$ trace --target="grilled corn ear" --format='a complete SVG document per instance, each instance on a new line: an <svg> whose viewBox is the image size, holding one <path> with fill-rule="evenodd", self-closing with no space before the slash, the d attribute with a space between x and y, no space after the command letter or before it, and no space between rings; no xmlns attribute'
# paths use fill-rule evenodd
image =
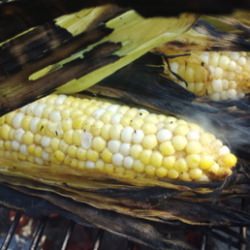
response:
<svg viewBox="0 0 250 250"><path fill-rule="evenodd" d="M189 54L167 59L169 63L165 63L165 73L168 77L195 94L199 96L209 96L212 100L217 101L232 99L238 99L244 97L244 95L250 92L250 54L247 52L223 52L190 52Z"/></svg>
<svg viewBox="0 0 250 250"><path fill-rule="evenodd" d="M233 168L236 164L237 159L221 141L195 124L169 116L154 114L142 109L132 108L104 101L89 99L84 99L62 95L51 95L0 118L0 166L9 168L14 167L24 173L30 165L34 169L39 168L54 172L52 166L56 166L57 171L75 171L79 174L87 175L100 174L116 178L131 179L143 177L150 178L165 178L189 181L200 181L205 182L215 179L219 179L231 174Z"/></svg>

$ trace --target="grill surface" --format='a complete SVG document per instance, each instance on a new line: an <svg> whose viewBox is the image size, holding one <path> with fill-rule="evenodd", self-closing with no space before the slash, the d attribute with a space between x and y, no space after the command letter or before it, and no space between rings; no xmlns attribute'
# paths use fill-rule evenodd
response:
<svg viewBox="0 0 250 250"><path fill-rule="evenodd" d="M85 227L68 220L52 214L50 217L39 219L32 218L18 212L2 207L0 209L0 250L24 250L28 249L32 250L39 249L47 250L51 249L55 250L59 249L64 250L127 250L151 250L149 248L133 243L125 239L102 230L91 227ZM194 248L203 250L214 249L236 250L234 249L245 250L250 249L249 241L250 239L250 235L246 227L235 227L233 228L212 228L206 233L195 233L191 232L185 235L185 239L194 246Z"/></svg>
<svg viewBox="0 0 250 250"><path fill-rule="evenodd" d="M47 250L51 249L55 250L59 249L64 250L66 249L71 250L101 250L108 249L112 250L119 249L137 249L136 245L124 239L104 231L89 227L84 227L73 222L57 216L56 215L49 218L38 219L30 218L19 212L15 212L6 208L0 208L0 214L1 218L0 227L0 249L3 250L31 249L29 250L42 249ZM139 248L143 250L147 248Z"/></svg>

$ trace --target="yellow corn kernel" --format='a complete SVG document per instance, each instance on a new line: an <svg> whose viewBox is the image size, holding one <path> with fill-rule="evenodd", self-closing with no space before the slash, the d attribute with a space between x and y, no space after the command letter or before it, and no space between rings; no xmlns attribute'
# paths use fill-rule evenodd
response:
<svg viewBox="0 0 250 250"><path fill-rule="evenodd" d="M143 147L145 147L147 149L152 149L156 147L157 145L157 140L155 135L146 135L143 140L142 143Z"/></svg>
<svg viewBox="0 0 250 250"><path fill-rule="evenodd" d="M97 151L98 152L99 152L103 151L106 146L106 142L105 141L102 137L98 136L99 137L95 137L93 140L92 145L93 149Z"/></svg>
<svg viewBox="0 0 250 250"><path fill-rule="evenodd" d="M24 133L22 140L24 144L29 145L27 144L32 144L34 139L34 135L29 131L28 131Z"/></svg>
<svg viewBox="0 0 250 250"><path fill-rule="evenodd" d="M161 178L166 177L168 172L166 168L162 167L160 167L156 169L156 176Z"/></svg>
<svg viewBox="0 0 250 250"><path fill-rule="evenodd" d="M149 176L154 176L155 174L156 168L153 166L149 165L145 167L145 173Z"/></svg>
<svg viewBox="0 0 250 250"><path fill-rule="evenodd" d="M89 149L87 152L87 159L91 161L96 162L98 160L99 156L99 155L96 151Z"/></svg>
<svg viewBox="0 0 250 250"><path fill-rule="evenodd" d="M74 145L70 145L67 149L67 153L71 158L75 158L77 153L77 147Z"/></svg>
<svg viewBox="0 0 250 250"><path fill-rule="evenodd" d="M166 156L168 157L164 157L163 160L163 164L162 164L165 168L170 169L168 168L173 168L176 160L175 156Z"/></svg>
<svg viewBox="0 0 250 250"><path fill-rule="evenodd" d="M197 180L198 180L202 177L203 173L201 169L195 168L194 168L189 171L189 175L192 179Z"/></svg>
<svg viewBox="0 0 250 250"><path fill-rule="evenodd" d="M134 162L133 169L138 173L143 173L145 169L145 165L139 160L137 160Z"/></svg>
<svg viewBox="0 0 250 250"><path fill-rule="evenodd" d="M101 152L101 156L104 162L109 163L113 162L112 161L112 154L108 149L104 149L102 153Z"/></svg>
<svg viewBox="0 0 250 250"><path fill-rule="evenodd" d="M173 137L173 142L172 140L174 148L177 151L181 151L185 149L183 148L185 148L187 144L187 140L186 137L179 135Z"/></svg>
<svg viewBox="0 0 250 250"><path fill-rule="evenodd" d="M188 154L199 154L201 151L201 146L199 142L195 141L190 141L192 142L187 143L186 150Z"/></svg>
<svg viewBox="0 0 250 250"><path fill-rule="evenodd" d="M156 167L158 167L162 166L162 162L163 158L162 154L158 152L152 152L152 154L150 160L150 164Z"/></svg>
<svg viewBox="0 0 250 250"><path fill-rule="evenodd" d="M64 160L65 156L65 155L62 151L58 150L55 152L55 156L56 160L59 160L57 161L62 162Z"/></svg>
<svg viewBox="0 0 250 250"><path fill-rule="evenodd" d="M83 148L78 148L76 152L76 157L81 161L87 160L86 159L86 154L87 154L86 150L82 149Z"/></svg>
<svg viewBox="0 0 250 250"><path fill-rule="evenodd" d="M8 140L9 138L9 134L11 129L9 125L5 124L3 124L0 129L0 137L4 140Z"/></svg>
<svg viewBox="0 0 250 250"><path fill-rule="evenodd" d="M186 160L184 159L178 159L174 164L174 169L178 171L179 172L186 172L188 170L188 166Z"/></svg>
<svg viewBox="0 0 250 250"><path fill-rule="evenodd" d="M157 130L157 128L155 124L153 123L147 123L143 124L141 129L144 131L144 134L155 134Z"/></svg>
<svg viewBox="0 0 250 250"><path fill-rule="evenodd" d="M153 151L149 150L145 149L147 150L143 150L140 155L139 159L146 165L149 164L151 158L152 152Z"/></svg>
<svg viewBox="0 0 250 250"><path fill-rule="evenodd" d="M214 163L215 163L212 157L208 155L204 155L206 156L202 156L200 160L200 166L203 170L207 170L211 168Z"/></svg>
<svg viewBox="0 0 250 250"><path fill-rule="evenodd" d="M167 176L171 179L176 179L180 176L179 175L178 171L174 169L170 169L167 174Z"/></svg>
<svg viewBox="0 0 250 250"><path fill-rule="evenodd" d="M229 153L229 154L222 155L219 160L224 164L222 165L226 165L224 166L230 168L234 166L235 166L237 162L237 158L233 154Z"/></svg>
<svg viewBox="0 0 250 250"><path fill-rule="evenodd" d="M160 145L160 149L161 153L165 156L172 155L175 153L175 149L170 141L167 141L165 142Z"/></svg>
<svg viewBox="0 0 250 250"><path fill-rule="evenodd" d="M186 159L187 163L189 168L196 168L200 165L201 159L200 155L198 154L191 154L187 156ZM205 162L205 158L203 158L203 165Z"/></svg>

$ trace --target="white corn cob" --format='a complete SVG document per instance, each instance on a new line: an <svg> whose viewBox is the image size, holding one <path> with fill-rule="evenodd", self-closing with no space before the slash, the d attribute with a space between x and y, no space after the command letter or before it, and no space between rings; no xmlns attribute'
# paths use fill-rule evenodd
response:
<svg viewBox="0 0 250 250"><path fill-rule="evenodd" d="M14 165L21 170L25 170L26 163L30 162L39 167L56 165L76 170L80 173L86 171L92 176L96 173L121 177L137 178L141 176L149 178L161 178L178 179L188 181L208 181L229 175L236 164L237 159L221 141L195 124L170 116L154 114L142 109L133 108L95 99L84 99L62 95L50 95L0 118L0 173L1 169L1 159L8 159L12 162L18 162Z"/></svg>
<svg viewBox="0 0 250 250"><path fill-rule="evenodd" d="M199 96L209 96L212 100L217 101L232 99L238 99L244 97L244 95L250 92L250 54L246 52L190 52L190 55L187 55L169 59L170 70L167 64L165 66L165 72L170 78L189 90ZM185 82L178 78L172 73L174 73L181 77Z"/></svg>

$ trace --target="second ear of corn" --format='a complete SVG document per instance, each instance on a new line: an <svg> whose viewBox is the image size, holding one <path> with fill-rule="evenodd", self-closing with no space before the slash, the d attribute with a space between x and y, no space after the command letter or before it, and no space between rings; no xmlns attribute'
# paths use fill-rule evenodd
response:
<svg viewBox="0 0 250 250"><path fill-rule="evenodd" d="M228 100L230 99L235 100L243 97L250 92L250 57L248 52L228 52L224 51L220 52L202 52L194 51L192 52L187 52L187 55L179 56L168 59L169 64L165 63L165 73L168 77L195 94L199 96L207 96L216 101ZM169 54L174 54L171 51ZM168 54L166 51L164 53Z"/></svg>
<svg viewBox="0 0 250 250"><path fill-rule="evenodd" d="M28 166L41 169L46 168L53 173L53 166L57 166L59 175L61 168L74 170L80 175L84 173L94 177L96 173L117 178L156 178L206 182L211 180L224 178L232 173L232 168L236 165L237 159L223 143L210 133L206 132L198 125L173 117L151 113L145 110L93 99L84 99L62 95L50 95L0 118L0 172L4 169L13 167L21 172L28 171Z"/></svg>

